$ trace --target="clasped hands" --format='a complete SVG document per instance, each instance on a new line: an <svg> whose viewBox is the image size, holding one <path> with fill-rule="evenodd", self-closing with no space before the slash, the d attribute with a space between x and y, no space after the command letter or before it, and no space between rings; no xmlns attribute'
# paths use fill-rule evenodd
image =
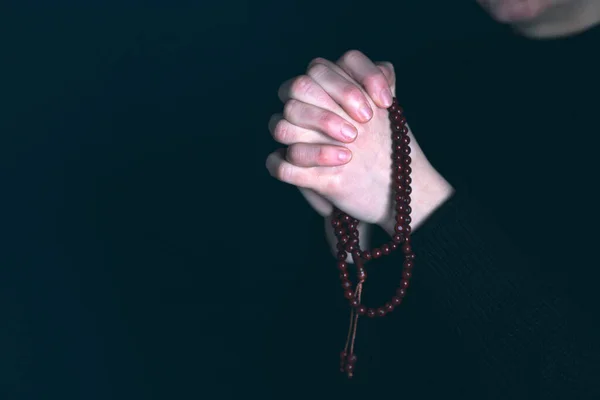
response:
<svg viewBox="0 0 600 400"><path fill-rule="evenodd" d="M297 186L311 206L326 219L331 213L334 206L363 222L378 225L392 235L395 222L392 183L392 151L391 128L387 110L395 93L395 68L388 62L374 63L360 51L352 50L347 52L335 63L322 58L311 61L305 74L284 82L278 90L278 96L284 104L283 114L274 114L269 121L269 130L276 141L289 147L274 152L267 157L266 166L270 174L278 180ZM412 163L412 221L413 231L441 204L452 194L452 187L429 163L415 139L413 133L409 131Z"/></svg>

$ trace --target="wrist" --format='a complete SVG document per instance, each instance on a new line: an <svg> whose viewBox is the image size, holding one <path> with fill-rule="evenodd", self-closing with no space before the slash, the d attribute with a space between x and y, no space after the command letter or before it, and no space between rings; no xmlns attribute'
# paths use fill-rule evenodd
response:
<svg viewBox="0 0 600 400"><path fill-rule="evenodd" d="M454 188L440 175L436 171L435 178L428 182L418 181L416 177L413 186L413 191L411 195L411 227L413 233L441 206L451 197L454 192ZM393 236L395 232L396 219L395 204L394 209L389 217L379 225L388 235Z"/></svg>

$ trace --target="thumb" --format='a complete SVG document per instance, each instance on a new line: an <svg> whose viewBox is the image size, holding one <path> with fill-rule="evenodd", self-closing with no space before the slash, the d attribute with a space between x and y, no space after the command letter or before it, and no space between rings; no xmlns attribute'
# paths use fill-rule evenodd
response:
<svg viewBox="0 0 600 400"><path fill-rule="evenodd" d="M392 63L385 61L381 61L383 62L376 62L375 64L382 72L385 76L392 91L393 96L395 97L396 96L395 89L395 83L396 79L395 75L395 71Z"/></svg>
<svg viewBox="0 0 600 400"><path fill-rule="evenodd" d="M307 201L322 217L326 217L330 215L333 211L333 207L331 203L326 199L314 191L310 189L302 188L298 188Z"/></svg>

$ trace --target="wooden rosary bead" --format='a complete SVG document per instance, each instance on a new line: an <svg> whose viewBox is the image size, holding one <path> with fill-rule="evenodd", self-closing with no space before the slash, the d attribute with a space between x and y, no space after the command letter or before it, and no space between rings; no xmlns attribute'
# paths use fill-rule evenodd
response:
<svg viewBox="0 0 600 400"><path fill-rule="evenodd" d="M394 227L395 232L398 234L405 234L407 230L406 227L406 225L402 223L396 223Z"/></svg>
<svg viewBox="0 0 600 400"><path fill-rule="evenodd" d="M405 175L402 171L398 171L394 176L394 183L398 184L402 184L404 180L405 176Z"/></svg>
<svg viewBox="0 0 600 400"><path fill-rule="evenodd" d="M408 219L408 215L399 213L396 216L396 220L398 224L405 224L405 221L407 217Z"/></svg>
<svg viewBox="0 0 600 400"><path fill-rule="evenodd" d="M382 244L381 250L384 255L389 255L390 253L390 248L388 244L384 244L383 246Z"/></svg>
<svg viewBox="0 0 600 400"><path fill-rule="evenodd" d="M392 238L392 241L399 244L404 242L405 240L405 239L404 235L400 233L396 233Z"/></svg>
<svg viewBox="0 0 600 400"><path fill-rule="evenodd" d="M408 206L404 203L403 202L396 205L396 209L397 213L400 213L405 215L409 215L410 213L409 209L408 211ZM396 200L398 201L402 200L400 199L401 200Z"/></svg>

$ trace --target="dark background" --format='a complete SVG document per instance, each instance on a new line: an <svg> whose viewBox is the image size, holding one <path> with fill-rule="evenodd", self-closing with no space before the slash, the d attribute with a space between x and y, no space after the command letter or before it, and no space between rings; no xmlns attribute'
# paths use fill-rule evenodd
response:
<svg viewBox="0 0 600 400"><path fill-rule="evenodd" d="M401 63L425 46L496 29L473 3L440 1L423 2L289 1L182 3L86 7L72 4L4 10L0 15L0 176L2 187L0 262L0 399L54 398L73 399L139 398L156 399L180 397L229 398L253 361L244 351L260 334L258 326L277 290L270 284L289 272L284 261L322 237L316 214L309 209L295 189L270 179L263 162L276 147L267 130L268 117L282 108L275 92L282 82L303 72L310 59L319 56L335 60L346 50L357 47L374 60L393 60L401 81Z"/></svg>

